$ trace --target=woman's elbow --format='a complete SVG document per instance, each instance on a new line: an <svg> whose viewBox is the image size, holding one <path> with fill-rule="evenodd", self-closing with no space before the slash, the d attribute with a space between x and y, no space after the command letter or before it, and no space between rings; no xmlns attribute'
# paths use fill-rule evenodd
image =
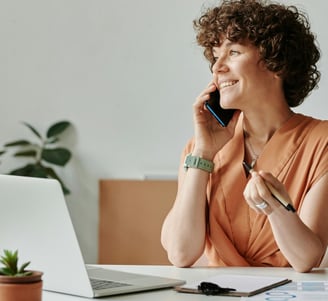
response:
<svg viewBox="0 0 328 301"><path fill-rule="evenodd" d="M168 260L175 266L181 268L188 268L192 266L197 260L197 258L194 258L190 256L184 252L174 252L173 254L169 253L168 254Z"/></svg>
<svg viewBox="0 0 328 301"><path fill-rule="evenodd" d="M298 266L293 266L293 268L296 272L303 273L307 273L311 271L313 267L311 264L311 266L309 265L300 265Z"/></svg>
<svg viewBox="0 0 328 301"><path fill-rule="evenodd" d="M322 257L318 257L318 259L307 260L303 260L294 264L292 264L293 269L297 272L302 273L306 273L311 272L312 269L320 266L321 258Z"/></svg>
<svg viewBox="0 0 328 301"><path fill-rule="evenodd" d="M200 241L196 240L192 240L192 243L190 243L190 239L183 240L179 239L177 240L173 240L167 235L162 231L161 239L161 243L164 249L167 253L168 259L174 266L184 268L191 267L199 258L203 254L205 242Z"/></svg>
<svg viewBox="0 0 328 301"><path fill-rule="evenodd" d="M196 255L198 254L191 254L190 252L186 252L186 248L175 248L171 249L165 246L162 241L162 245L164 249L165 249L167 253L167 257L171 264L177 267L183 268L187 268L192 266L197 260L199 256Z"/></svg>

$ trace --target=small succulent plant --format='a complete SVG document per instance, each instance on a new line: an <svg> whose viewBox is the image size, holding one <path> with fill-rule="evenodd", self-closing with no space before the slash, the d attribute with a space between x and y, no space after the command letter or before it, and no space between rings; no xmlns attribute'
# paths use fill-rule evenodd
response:
<svg viewBox="0 0 328 301"><path fill-rule="evenodd" d="M32 274L32 272L31 271L27 271L26 268L30 263L31 262L27 262L18 267L18 250L17 250L13 252L9 250L4 250L4 255L1 255L0 259L0 263L4 266L0 268L0 275L17 277L28 276Z"/></svg>

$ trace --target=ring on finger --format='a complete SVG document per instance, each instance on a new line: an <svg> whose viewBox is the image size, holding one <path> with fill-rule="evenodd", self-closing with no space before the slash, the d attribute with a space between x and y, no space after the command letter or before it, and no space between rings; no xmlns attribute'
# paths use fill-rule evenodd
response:
<svg viewBox="0 0 328 301"><path fill-rule="evenodd" d="M264 201L263 202L259 204L255 204L256 207L262 210L266 208L267 208L268 204Z"/></svg>

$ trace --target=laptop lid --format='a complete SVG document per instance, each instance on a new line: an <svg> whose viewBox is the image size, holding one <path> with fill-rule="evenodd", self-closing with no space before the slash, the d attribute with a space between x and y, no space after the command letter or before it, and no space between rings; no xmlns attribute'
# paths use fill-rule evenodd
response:
<svg viewBox="0 0 328 301"><path fill-rule="evenodd" d="M183 283L183 281L158 277L154 276L155 282L150 281L149 275L144 283L139 280L136 285L132 284L125 288L117 288L113 290L102 290L95 293L91 286L87 270L80 249L62 190L58 181L51 179L36 178L5 175L0 175L0 206L2 214L0 221L0 249L19 250L19 264L31 260L30 269L43 271L43 289L52 291L88 297L103 296L158 288L171 287ZM90 273L99 279L105 279L107 271L92 269ZM122 272L110 271L123 277ZM115 281L119 281L118 277L113 276Z"/></svg>

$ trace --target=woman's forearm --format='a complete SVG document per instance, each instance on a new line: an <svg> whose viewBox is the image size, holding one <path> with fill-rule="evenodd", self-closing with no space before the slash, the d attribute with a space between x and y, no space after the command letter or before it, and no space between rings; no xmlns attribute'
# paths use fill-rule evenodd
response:
<svg viewBox="0 0 328 301"><path fill-rule="evenodd" d="M184 267L191 266L203 253L205 243L206 223L205 213L206 209L206 191L209 175L207 172L197 169L190 168L185 174L179 189L176 200L173 207L163 223L161 238L162 245L167 251L169 260L176 266Z"/></svg>
<svg viewBox="0 0 328 301"><path fill-rule="evenodd" d="M286 211L284 207L279 207L270 214L269 218L274 236L279 248L294 269L299 272L307 272L320 263L325 248L317 235L309 228L305 225L297 214Z"/></svg>

